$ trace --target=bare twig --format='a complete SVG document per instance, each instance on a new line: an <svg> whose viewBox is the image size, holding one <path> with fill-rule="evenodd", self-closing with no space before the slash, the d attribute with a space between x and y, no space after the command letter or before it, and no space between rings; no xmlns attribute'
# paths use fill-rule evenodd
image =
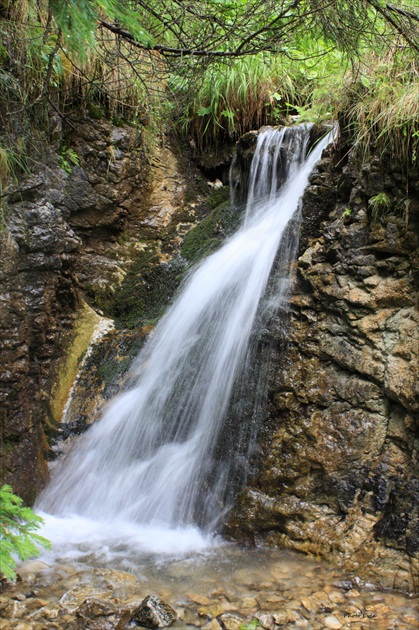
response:
<svg viewBox="0 0 419 630"><path fill-rule="evenodd" d="M48 98L48 102L58 114L62 119L65 122L74 130L76 130L76 128L74 124L65 116L53 102L50 98Z"/></svg>

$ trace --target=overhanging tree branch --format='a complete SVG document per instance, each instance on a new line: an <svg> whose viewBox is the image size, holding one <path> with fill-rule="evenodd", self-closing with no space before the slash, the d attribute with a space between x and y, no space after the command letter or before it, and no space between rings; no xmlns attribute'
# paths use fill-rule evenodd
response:
<svg viewBox="0 0 419 630"><path fill-rule="evenodd" d="M112 24L101 19L98 20L99 25L118 35L135 47L145 51L153 51L158 52L164 56L179 57L187 56L206 57L216 57L220 58L231 57L238 57L247 55L251 52L254 53L259 51L261 47L255 47L252 51L246 50L225 51L219 50L204 50L192 48L176 48L157 44L152 46L149 46L139 43L131 33L115 24ZM273 47L264 46L263 50L272 50Z"/></svg>
<svg viewBox="0 0 419 630"><path fill-rule="evenodd" d="M384 7L374 0L367 0L368 4L374 8L376 12L382 15L386 22L390 23L393 27L407 42L412 48L419 52L419 43L416 43L409 33L396 21L390 13L391 10L387 4L386 7Z"/></svg>
<svg viewBox="0 0 419 630"><path fill-rule="evenodd" d="M419 15L405 9L403 9L392 4L387 3L386 6L389 10L399 14L411 20L418 21L419 23Z"/></svg>
<svg viewBox="0 0 419 630"><path fill-rule="evenodd" d="M284 19L285 15L290 11L296 9L302 0L295 0L292 4L288 6L277 16L266 25L261 28L257 31L253 33L244 40L241 43L236 50L236 54L240 54L246 45L254 39L265 32L269 31L271 29L282 19Z"/></svg>

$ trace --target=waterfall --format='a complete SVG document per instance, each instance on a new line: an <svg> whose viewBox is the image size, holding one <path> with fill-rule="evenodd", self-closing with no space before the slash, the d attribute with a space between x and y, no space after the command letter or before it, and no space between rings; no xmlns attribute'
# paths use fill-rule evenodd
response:
<svg viewBox="0 0 419 630"><path fill-rule="evenodd" d="M172 306L156 327L134 364L131 389L116 397L99 421L80 438L74 449L56 469L52 481L40 498L37 508L60 519L78 517L107 527L113 523L132 523L165 531L197 526L204 532L212 532L232 501L232 478L237 475L238 462L249 454L249 437L255 434L251 418L239 418L234 427L228 424L228 437L224 425L233 390L242 375L256 316L266 290L278 248L289 249L284 239L287 226L297 211L310 174L331 138L329 133L306 157L310 126L302 125L294 128L266 129L260 133L251 167L247 205L242 226L224 245L195 268ZM276 301L286 294L288 282L277 283Z"/></svg>

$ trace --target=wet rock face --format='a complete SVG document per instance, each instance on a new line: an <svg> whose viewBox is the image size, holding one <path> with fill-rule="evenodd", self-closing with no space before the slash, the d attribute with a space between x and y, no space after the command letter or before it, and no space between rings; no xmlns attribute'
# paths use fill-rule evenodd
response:
<svg viewBox="0 0 419 630"><path fill-rule="evenodd" d="M38 201L22 200L12 205L8 230L0 232L0 331L2 339L1 366L0 371L1 441L2 481L12 483L16 492L31 500L39 485L46 479L46 466L44 456L45 433L40 418L48 427L50 366L59 357L59 341L71 327L73 313L76 303L73 270L73 257L80 244L80 240L65 220L62 211L55 207L44 198Z"/></svg>
<svg viewBox="0 0 419 630"><path fill-rule="evenodd" d="M271 421L264 438L264 452L258 476L249 485L230 523L240 537L299 550L343 564L347 568L397 588L417 589L419 529L419 457L419 403L417 380L419 347L417 297L418 244L416 219L419 208L417 173L412 173L409 198L396 191L403 189L390 164L373 160L359 173L354 165L334 168L330 156L323 160L304 197L304 219L296 284L291 302L290 326L285 347L278 342L270 394ZM379 214L373 206L378 194L384 192L391 207ZM400 215L401 202L410 210ZM282 340L281 330L272 334Z"/></svg>
<svg viewBox="0 0 419 630"><path fill-rule="evenodd" d="M17 191L8 196L4 217L5 224L0 232L0 329L2 340L0 364L1 480L12 485L16 493L31 502L47 478L45 455L48 450L47 437L54 429L50 403L50 394L56 368L71 333L75 313L78 307L78 288L100 272L103 283L114 281L119 269L117 262L104 260L95 265L83 256L92 230L102 230L103 248L107 239L114 238L121 228L121 222L128 211L133 187L140 184L145 170L137 150L138 139L132 130L115 128L108 122L81 122L72 157L79 165L68 163L65 152L59 156L53 151L37 173L17 185Z"/></svg>
<svg viewBox="0 0 419 630"><path fill-rule="evenodd" d="M50 404L50 393L58 361L69 338L78 304L78 286L93 282L94 275L100 271L102 282L117 280L120 269L115 261L102 260L93 266L91 257L86 271L84 252L94 234L104 241L117 234L129 209L128 199L135 185L140 185L143 171L139 154L132 155L138 145L137 132L113 127L109 122L81 121L71 152L63 143L59 154L52 149L35 174L15 186L16 191L8 196L4 216L5 223L0 234L0 296L2 348L0 379L1 435L1 480L11 484L16 492L31 502L47 477L45 455L48 450L47 437L54 429Z"/></svg>

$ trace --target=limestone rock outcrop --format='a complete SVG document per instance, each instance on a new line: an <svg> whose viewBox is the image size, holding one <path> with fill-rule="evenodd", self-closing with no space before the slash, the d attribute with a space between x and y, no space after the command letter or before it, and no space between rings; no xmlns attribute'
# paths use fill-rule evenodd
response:
<svg viewBox="0 0 419 630"><path fill-rule="evenodd" d="M337 563L383 585L418 590L419 542L419 402L418 379L419 336L418 289L418 237L419 195L417 167L408 177L397 164L374 158L361 169L353 159L344 166L329 156L321 162L304 197L304 220L295 282L290 308L290 320L284 343L284 330L274 330L273 376L270 388L270 420L266 429L258 473L250 482L231 519L230 528L241 539L299 550ZM386 208L375 207L379 199L386 199Z"/></svg>

